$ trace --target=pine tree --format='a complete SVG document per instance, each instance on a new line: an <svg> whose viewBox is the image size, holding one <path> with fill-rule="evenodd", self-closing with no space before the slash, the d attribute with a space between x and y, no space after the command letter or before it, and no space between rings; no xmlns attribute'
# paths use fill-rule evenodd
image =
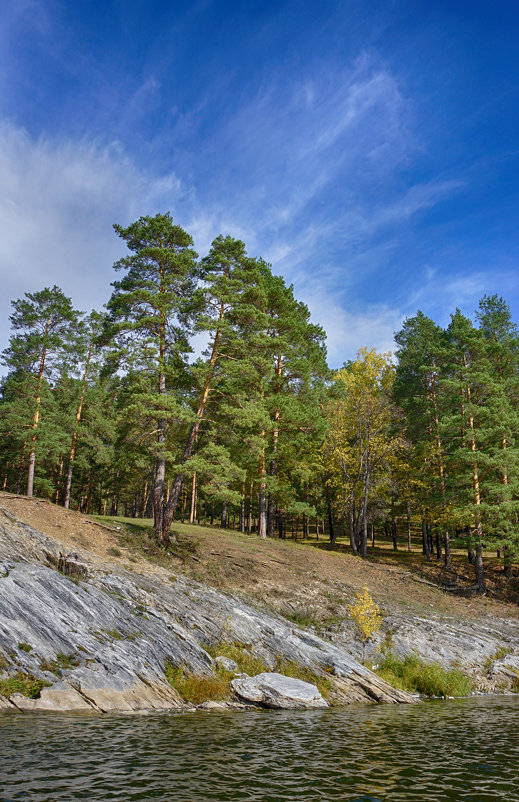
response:
<svg viewBox="0 0 519 802"><path fill-rule="evenodd" d="M237 349L237 342L243 335L243 322L255 319L259 270L258 261L247 256L244 243L229 236L214 239L209 255L202 260L201 273L203 288L200 294L201 308L196 320L195 331L209 333L210 339L205 353L206 359L197 361L193 371L198 389L195 413L180 461L182 467L190 460L210 396L219 380L219 375L226 370L220 363L241 359L242 346ZM184 478L184 470L180 469L176 474L165 509L163 523L163 541L167 537L179 500Z"/></svg>
<svg viewBox="0 0 519 802"><path fill-rule="evenodd" d="M297 500L287 492L296 471L301 474L304 462L309 467L313 454L320 446L324 437L325 422L319 404L328 370L326 363L325 334L321 327L311 323L308 307L294 298L292 286L287 287L281 277L265 274L267 325L265 346L273 363L272 379L265 392L264 401L271 419L270 441L266 448L266 463L268 499L265 527L266 535L273 537L276 502L284 496L284 507L290 506ZM304 486L304 495L308 497L308 486L312 472L312 468L298 484ZM310 507L304 514L310 514Z"/></svg>
<svg viewBox="0 0 519 802"><path fill-rule="evenodd" d="M497 547L503 554L505 575L510 576L512 559L519 557L519 539L515 533L519 510L519 444L517 440L519 429L519 334L512 320L509 307L503 299L494 295L484 297L480 302L476 315L483 340L483 349L487 371L485 402L488 410L487 436L485 449L487 474L485 480L485 505L487 512L488 526Z"/></svg>
<svg viewBox="0 0 519 802"><path fill-rule="evenodd" d="M25 372L31 376L33 388L31 394L32 417L30 441L26 441L28 455L27 496L33 496L36 455L40 423L42 394L45 381L53 378L56 374L56 368L68 357L70 358L77 331L79 313L73 309L71 301L58 287L54 286L34 293L26 293L24 298L12 301L14 311L10 318L12 328L19 333L11 335L9 347L3 353L3 362L9 367L10 371Z"/></svg>
<svg viewBox="0 0 519 802"><path fill-rule="evenodd" d="M442 430L449 444L448 451L449 494L454 524L467 530L469 547L475 546L476 555L474 564L477 590L483 592L485 588L483 558L483 541L485 524L484 487L482 481L487 474L488 463L486 449L489 434L490 412L487 402L489 395L489 375L482 333L475 328L469 319L457 309L447 330L450 348L450 364L446 365L445 376L442 382L448 400L442 420Z"/></svg>
<svg viewBox="0 0 519 802"><path fill-rule="evenodd" d="M443 400L441 396L440 380L444 366L447 344L445 335L441 328L419 310L415 317L406 320L402 330L394 336L398 346L396 353L397 363L394 390L395 399L406 415L406 435L413 445L414 463L418 470L421 489L421 503L424 519L428 518L440 526L443 532L444 562L446 568L450 568L450 533L445 521L447 502L444 447L440 427ZM424 541L425 551L428 555L428 546Z"/></svg>
<svg viewBox="0 0 519 802"><path fill-rule="evenodd" d="M131 253L115 263L114 269L127 271L122 280L114 282L114 291L107 305L110 315L111 333L118 341L120 359L133 364L139 363L152 373L156 388L141 398L144 407L148 405L154 411L156 427L155 472L153 487L154 534L159 542L167 542L168 536L163 530L164 510L164 486L167 454L166 443L168 423L181 411L171 394L174 387L171 378L189 347L187 342L188 318L192 305L196 275L196 254L192 248L193 241L190 235L172 221L171 214L143 217L126 228L115 224L114 230L126 243Z"/></svg>

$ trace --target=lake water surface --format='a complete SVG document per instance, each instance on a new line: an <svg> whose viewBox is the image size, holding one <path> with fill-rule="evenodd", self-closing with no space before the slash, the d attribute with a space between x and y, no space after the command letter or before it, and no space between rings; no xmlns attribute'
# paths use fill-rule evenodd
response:
<svg viewBox="0 0 519 802"><path fill-rule="evenodd" d="M305 712L267 711L140 716L61 716L49 714L0 715L0 802L19 800L43 802L163 800L170 802L196 802L204 800L280 802L286 800L338 800L362 802L421 800L421 802L519 800L519 698L507 696L431 702L413 706L380 705Z"/></svg>

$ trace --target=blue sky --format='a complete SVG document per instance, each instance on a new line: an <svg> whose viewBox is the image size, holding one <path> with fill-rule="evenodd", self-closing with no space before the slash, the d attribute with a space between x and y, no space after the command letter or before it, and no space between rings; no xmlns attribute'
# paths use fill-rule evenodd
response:
<svg viewBox="0 0 519 802"><path fill-rule="evenodd" d="M198 252L203 256L217 233L230 233L245 240L250 254L263 256L295 287L296 296L307 303L314 319L327 329L330 365L338 366L362 345L391 349L393 332L419 308L444 325L457 305L470 315L484 292L503 294L518 319L519 195L519 5L511 1L371 0L201 2L4 0L0 14L0 272L0 348L8 344L10 299L58 283L80 309L100 308L109 296L113 262L122 252L111 223L125 224L142 215L168 210L193 235Z"/></svg>

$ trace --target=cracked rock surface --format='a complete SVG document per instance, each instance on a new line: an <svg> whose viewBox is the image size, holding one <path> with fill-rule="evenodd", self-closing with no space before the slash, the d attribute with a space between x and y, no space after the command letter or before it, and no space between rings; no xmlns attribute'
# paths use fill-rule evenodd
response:
<svg viewBox="0 0 519 802"><path fill-rule="evenodd" d="M68 553L60 543L33 528L0 505L0 651L2 679L23 671L49 683L35 700L13 693L8 700L0 695L0 710L93 711L179 711L192 709L165 680L165 665L184 666L187 672L212 676L214 662L204 647L235 641L244 644L272 670L278 658L294 661L332 680L334 701L345 704L358 701L413 702L415 698L393 688L357 661L342 645L333 644L308 631L299 629L280 616L260 611L235 597L159 568L141 574L104 562L88 551Z"/></svg>

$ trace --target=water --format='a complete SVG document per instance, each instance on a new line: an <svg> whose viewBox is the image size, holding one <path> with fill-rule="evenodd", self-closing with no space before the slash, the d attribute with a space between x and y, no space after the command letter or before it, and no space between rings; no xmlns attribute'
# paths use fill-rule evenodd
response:
<svg viewBox="0 0 519 802"><path fill-rule="evenodd" d="M337 800L363 802L419 800L423 802L519 800L519 697L489 697L442 702L431 702L415 706L357 706L344 709L301 712L263 711L232 713L138 716L114 716L0 715L0 802L27 800L34 802L71 802L75 800L166 800L170 802L196 802L206 800L281 802L285 800Z"/></svg>

